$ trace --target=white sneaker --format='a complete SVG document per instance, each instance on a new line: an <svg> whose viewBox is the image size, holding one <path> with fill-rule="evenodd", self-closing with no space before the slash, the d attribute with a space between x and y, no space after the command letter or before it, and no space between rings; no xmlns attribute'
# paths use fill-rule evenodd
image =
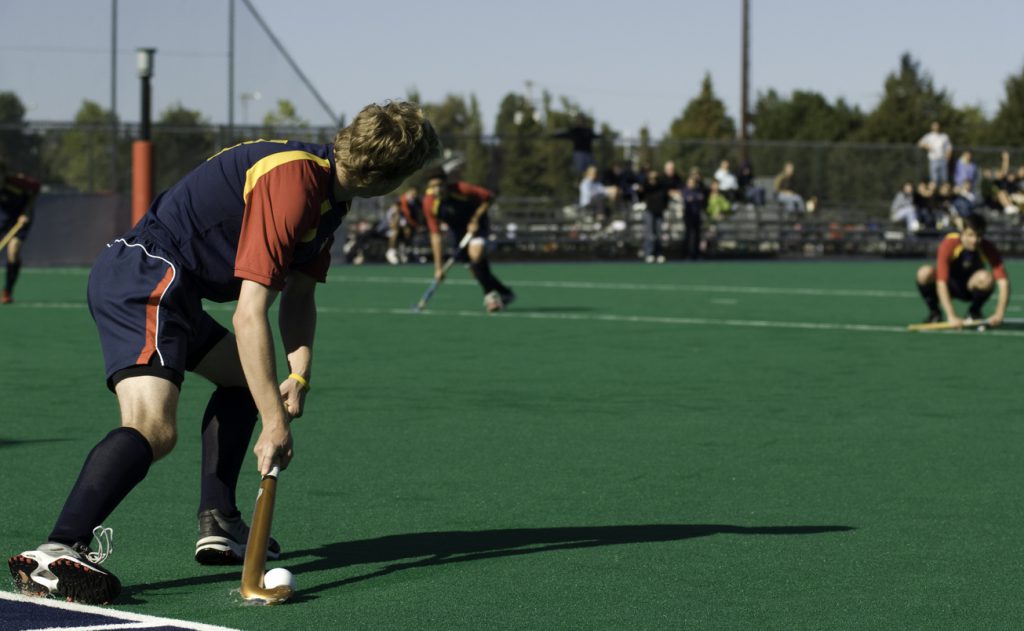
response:
<svg viewBox="0 0 1024 631"><path fill-rule="evenodd" d="M44 543L34 550L30 550L10 558L8 563L16 588L24 594L38 596L53 596L69 601L90 604L108 604L119 595L121 588L119 580L111 572L100 567L112 551L112 529L97 527L94 532L98 542L98 552L93 552L86 546L79 544L72 546L54 542Z"/></svg>
<svg viewBox="0 0 1024 631"><path fill-rule="evenodd" d="M386 252L385 257L388 263L392 265L399 265L399 258L397 252L394 248L389 248Z"/></svg>
<svg viewBox="0 0 1024 631"><path fill-rule="evenodd" d="M650 264L655 262L656 258L652 255L648 255L644 259L646 263Z"/></svg>
<svg viewBox="0 0 1024 631"><path fill-rule="evenodd" d="M485 295L483 302L486 310L490 313L498 312L504 309L504 305L500 293L496 291L491 291Z"/></svg>
<svg viewBox="0 0 1024 631"><path fill-rule="evenodd" d="M658 264L662 264L666 262L666 258L664 255L660 255L656 257L656 261Z"/></svg>

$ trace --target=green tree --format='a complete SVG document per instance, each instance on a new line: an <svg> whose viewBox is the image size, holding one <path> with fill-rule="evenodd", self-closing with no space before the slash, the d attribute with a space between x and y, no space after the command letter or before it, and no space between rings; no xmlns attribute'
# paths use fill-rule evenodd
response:
<svg viewBox="0 0 1024 631"><path fill-rule="evenodd" d="M41 167L39 153L40 144L38 138L26 132L26 124L24 117L26 110L19 97L14 92L0 92L0 156L6 159L10 169L26 172L40 177L39 172Z"/></svg>
<svg viewBox="0 0 1024 631"><path fill-rule="evenodd" d="M215 137L207 121L202 118L200 112L188 109L179 103L169 107L162 112L153 132L155 183L156 190L160 191L170 187L188 172L215 152Z"/></svg>
<svg viewBox="0 0 1024 631"><path fill-rule="evenodd" d="M483 144L483 125L478 103L474 95L467 101L463 96L448 94L440 104L420 104L424 112L436 130L449 159L459 159L462 163L461 174L464 179L479 184L491 186L490 177L490 161L488 153ZM411 91L411 95L418 97L418 93Z"/></svg>
<svg viewBox="0 0 1024 631"><path fill-rule="evenodd" d="M733 120L728 116L724 102L719 99L714 92L710 74L706 73L702 81L700 93L686 105L681 116L673 120L668 133L659 147L659 160L681 160L682 165L692 165L707 169L715 165L721 159L732 153L730 143L719 144L693 141L718 140L736 140L736 126Z"/></svg>
<svg viewBox="0 0 1024 631"><path fill-rule="evenodd" d="M498 187L502 194L508 196L536 196L538 192L538 184L543 176L545 165L540 158L538 149L542 138L543 129L539 121L541 117L532 104L522 95L510 93L505 96L500 105L495 126L496 134L499 143L497 164L500 171Z"/></svg>
<svg viewBox="0 0 1024 631"><path fill-rule="evenodd" d="M919 62L913 59L908 52L901 56L898 69L886 77L883 97L876 108L865 117L864 124L852 139L869 142L914 143L926 132L933 121L939 121L955 143L959 143L958 133L962 132L963 116L953 105L947 91L936 88L930 75L922 70Z"/></svg>
<svg viewBox="0 0 1024 631"><path fill-rule="evenodd" d="M858 108L849 106L840 98L833 106L820 93L796 90L789 99L779 96L774 89L758 96L752 116L754 127L753 140L798 140L839 142L845 140L863 124L864 117Z"/></svg>
<svg viewBox="0 0 1024 631"><path fill-rule="evenodd" d="M1005 95L995 116L991 122L987 137L992 145L1024 147L1024 68L1020 73L1007 78L1004 84Z"/></svg>
<svg viewBox="0 0 1024 631"><path fill-rule="evenodd" d="M113 158L110 146L111 128L118 122L112 112L89 100L84 100L76 115L71 129L61 132L56 138L54 150L45 157L47 169L52 180L88 192L112 192L118 189L112 171ZM122 166L128 164L126 143L118 141L119 162Z"/></svg>
<svg viewBox="0 0 1024 631"><path fill-rule="evenodd" d="M286 99L279 99L275 110L270 111L265 114L263 120L263 134L268 138L274 138L282 136L294 136L294 131L308 129L310 125L308 121L298 115L297 110L293 103Z"/></svg>

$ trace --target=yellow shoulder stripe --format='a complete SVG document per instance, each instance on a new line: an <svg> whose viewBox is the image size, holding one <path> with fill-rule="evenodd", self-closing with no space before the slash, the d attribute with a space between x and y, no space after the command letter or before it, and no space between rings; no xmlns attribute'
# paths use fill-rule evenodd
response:
<svg viewBox="0 0 1024 631"><path fill-rule="evenodd" d="M247 170L245 185L243 193L243 200L248 200L251 192L261 177L277 167L287 163L299 160L310 160L326 169L330 168L329 160L301 150L291 150L272 154L259 160Z"/></svg>

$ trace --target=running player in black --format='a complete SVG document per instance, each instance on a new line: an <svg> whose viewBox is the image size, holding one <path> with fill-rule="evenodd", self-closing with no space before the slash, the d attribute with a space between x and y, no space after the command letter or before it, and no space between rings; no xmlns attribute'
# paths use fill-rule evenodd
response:
<svg viewBox="0 0 1024 631"><path fill-rule="evenodd" d="M12 230L17 230L6 246L6 272L5 283L0 298L0 304L8 304L13 302L13 292L21 267L21 248L31 226L33 205L41 187L39 182L22 174L9 174L4 160L0 157L0 239Z"/></svg>
<svg viewBox="0 0 1024 631"><path fill-rule="evenodd" d="M456 253L460 260L468 260L470 269L484 291L484 307L491 313L501 311L515 300L515 293L493 275L485 250L489 231L489 222L487 211L494 198L494 193L486 189L461 180L449 181L449 176L440 169L430 175L423 204L424 216L428 227L435 266L435 279L444 279L442 244L439 222L443 221L448 226L455 248L468 232L472 237L465 251Z"/></svg>

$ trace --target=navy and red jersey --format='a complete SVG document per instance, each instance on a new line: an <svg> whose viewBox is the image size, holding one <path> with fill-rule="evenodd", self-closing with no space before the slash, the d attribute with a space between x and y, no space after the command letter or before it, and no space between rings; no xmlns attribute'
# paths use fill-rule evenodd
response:
<svg viewBox="0 0 1024 631"><path fill-rule="evenodd" d="M350 205L334 200L335 169L332 146L281 140L256 140L222 150L157 197L147 213L132 232L143 238L147 237L171 253L181 269L192 276L204 298L223 303L237 299L243 278L280 290L289 272L296 269L323 283L330 263L329 246Z"/></svg>
<svg viewBox="0 0 1024 631"><path fill-rule="evenodd" d="M981 238L975 251L968 250L963 246L959 233L950 233L942 241L938 249L936 263L936 280L944 282L948 282L951 276L966 281L975 272L988 266L992 267L992 273L995 279L1004 279L1008 277L1000 252L993 243Z"/></svg>
<svg viewBox="0 0 1024 631"><path fill-rule="evenodd" d="M0 188L0 211L12 215L26 214L31 209L31 203L39 193L41 186L39 182L21 174L6 176Z"/></svg>
<svg viewBox="0 0 1024 631"><path fill-rule="evenodd" d="M435 195L428 191L423 200L424 215L429 231L436 234L439 230L439 220L449 223L456 222L466 222L477 210L483 203L493 201L494 193L485 188L462 181L442 185L440 195Z"/></svg>

